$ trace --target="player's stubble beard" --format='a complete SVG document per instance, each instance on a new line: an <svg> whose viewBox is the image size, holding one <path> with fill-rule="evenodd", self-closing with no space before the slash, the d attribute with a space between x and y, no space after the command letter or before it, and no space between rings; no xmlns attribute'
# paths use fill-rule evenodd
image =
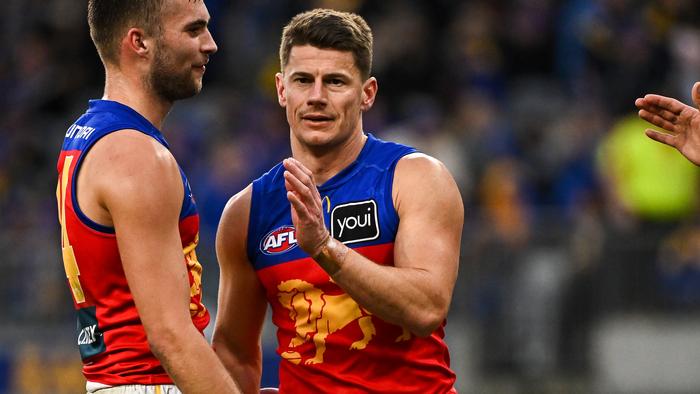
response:
<svg viewBox="0 0 700 394"><path fill-rule="evenodd" d="M153 90L155 94L164 99L171 102L191 97L199 93L202 87L201 83L197 83L191 68L183 69L178 69L173 58L173 53L167 48L159 40L157 45L153 64L150 72L147 76L147 83Z"/></svg>

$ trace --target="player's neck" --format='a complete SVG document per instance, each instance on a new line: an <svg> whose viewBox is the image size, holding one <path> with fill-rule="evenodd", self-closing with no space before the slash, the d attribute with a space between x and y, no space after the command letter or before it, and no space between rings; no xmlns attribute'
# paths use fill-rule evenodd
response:
<svg viewBox="0 0 700 394"><path fill-rule="evenodd" d="M108 100L115 101L130 107L141 115L157 128L161 129L163 121L172 107L173 103L163 99L144 86L144 82L139 78L135 77L131 77L121 73L109 73L106 79L103 99Z"/></svg>
<svg viewBox="0 0 700 394"><path fill-rule="evenodd" d="M313 174L317 185L321 185L350 165L356 160L366 143L367 137L364 133L360 132L341 144L329 148L319 147L310 147L299 144L292 144L292 153L294 158L298 160L308 168Z"/></svg>

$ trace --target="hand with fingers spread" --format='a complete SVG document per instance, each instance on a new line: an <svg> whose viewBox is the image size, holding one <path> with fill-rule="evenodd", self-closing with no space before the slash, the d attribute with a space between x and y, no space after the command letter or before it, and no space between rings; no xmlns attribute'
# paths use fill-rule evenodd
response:
<svg viewBox="0 0 700 394"><path fill-rule="evenodd" d="M646 129L646 135L652 139L675 148L689 160L693 163L700 166L700 110L700 82L695 82L692 91L692 99L697 108L684 104L677 100L669 97L652 94L648 94L636 100L635 104L639 109L639 117L669 132L667 134L650 129Z"/></svg>
<svg viewBox="0 0 700 394"><path fill-rule="evenodd" d="M284 176L288 199L291 205L291 211L292 221L295 228L298 245L312 257L317 256L323 246L330 238L330 234L325 225L321 198L315 183L312 172L296 159L288 158L283 163L285 170Z"/></svg>

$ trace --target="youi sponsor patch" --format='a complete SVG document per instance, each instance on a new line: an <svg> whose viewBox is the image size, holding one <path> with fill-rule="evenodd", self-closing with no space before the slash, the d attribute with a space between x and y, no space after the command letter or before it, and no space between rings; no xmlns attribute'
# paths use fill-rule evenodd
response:
<svg viewBox="0 0 700 394"><path fill-rule="evenodd" d="M295 230L293 226L286 225L286 226L279 227L269 233L261 240L260 249L265 255L277 255L292 250L297 246L297 242Z"/></svg>
<svg viewBox="0 0 700 394"><path fill-rule="evenodd" d="M377 239L380 234L378 219L377 206L375 200L366 200L368 201L353 202L339 205L333 208L331 215L331 235L336 239L346 244Z"/></svg>

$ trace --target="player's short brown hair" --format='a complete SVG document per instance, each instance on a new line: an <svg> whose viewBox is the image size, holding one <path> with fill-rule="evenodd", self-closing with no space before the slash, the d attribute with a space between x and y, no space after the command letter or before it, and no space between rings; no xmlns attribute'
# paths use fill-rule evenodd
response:
<svg viewBox="0 0 700 394"><path fill-rule="evenodd" d="M310 45L323 49L332 49L352 52L357 67L363 79L369 78L371 71L373 38L371 29L363 18L357 14L327 9L316 9L295 15L283 29L279 53L281 68L284 69L288 62L291 49L294 46Z"/></svg>
<svg viewBox="0 0 700 394"><path fill-rule="evenodd" d="M134 27L142 28L148 35L159 35L161 31L161 20L164 3L168 0L88 0L88 21L91 37L103 62L117 63L119 59L119 45L124 35L129 28Z"/></svg>

